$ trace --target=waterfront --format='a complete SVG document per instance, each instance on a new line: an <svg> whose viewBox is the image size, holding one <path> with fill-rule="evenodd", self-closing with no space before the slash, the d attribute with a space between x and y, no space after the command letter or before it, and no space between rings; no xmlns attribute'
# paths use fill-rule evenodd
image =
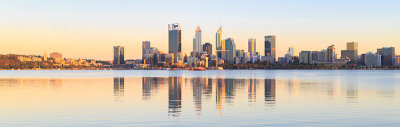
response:
<svg viewBox="0 0 400 127"><path fill-rule="evenodd" d="M141 71L137 70L105 71L41 71L0 71L0 97L2 101L0 107L0 126L163 126L167 125L198 126L332 126L394 126L399 125L400 111L399 87L400 77L400 71L390 70L257 70L191 71L177 71L155 70Z"/></svg>

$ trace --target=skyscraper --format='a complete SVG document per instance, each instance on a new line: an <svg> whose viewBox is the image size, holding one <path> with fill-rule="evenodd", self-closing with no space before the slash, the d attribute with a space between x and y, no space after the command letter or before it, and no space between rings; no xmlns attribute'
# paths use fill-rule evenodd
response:
<svg viewBox="0 0 400 127"><path fill-rule="evenodd" d="M222 58L222 54L223 54L221 50L223 49L221 48L225 46L223 46L222 37L222 26L221 26L216 33L216 48L217 58Z"/></svg>
<svg viewBox="0 0 400 127"><path fill-rule="evenodd" d="M384 47L382 48L377 50L377 52L382 56L382 60L381 58L382 62L381 61L382 65L391 66L393 63L393 57L395 57L395 48L393 47Z"/></svg>
<svg viewBox="0 0 400 127"><path fill-rule="evenodd" d="M124 47L122 46L114 46L114 57L113 64L115 65L119 65L124 64Z"/></svg>
<svg viewBox="0 0 400 127"><path fill-rule="evenodd" d="M288 50L288 55L291 56L295 56L295 48L293 47L289 47Z"/></svg>
<svg viewBox="0 0 400 127"><path fill-rule="evenodd" d="M225 44L225 48L224 48L225 50L224 55L225 53L224 57L225 56L223 59L229 63L233 63L233 61L236 56L236 45L233 39L229 38L228 38L224 40Z"/></svg>
<svg viewBox="0 0 400 127"><path fill-rule="evenodd" d="M265 56L272 56L275 60L276 56L276 37L273 35L268 35L270 36L265 36Z"/></svg>
<svg viewBox="0 0 400 127"><path fill-rule="evenodd" d="M249 39L248 40L248 51L251 57L252 56L256 54L256 39L255 38L251 38Z"/></svg>
<svg viewBox="0 0 400 127"><path fill-rule="evenodd" d="M341 58L349 58L351 60L357 60L358 56L358 43L356 42L348 42L347 45L347 50L342 50L341 53Z"/></svg>
<svg viewBox="0 0 400 127"><path fill-rule="evenodd" d="M169 39L168 43L169 45L169 53L180 53L181 51L181 29L179 24L177 23L173 23L175 24L170 24L168 25Z"/></svg>
<svg viewBox="0 0 400 127"><path fill-rule="evenodd" d="M198 52L202 51L202 43L201 34L201 30L199 26L197 28L196 27L195 36L193 40L193 51L197 51Z"/></svg>
<svg viewBox="0 0 400 127"><path fill-rule="evenodd" d="M334 62L335 58L335 49L334 45L332 45L328 47L327 50L327 62Z"/></svg>
<svg viewBox="0 0 400 127"><path fill-rule="evenodd" d="M208 42L209 43L205 43L203 46L203 51L207 52L208 55L212 55L212 44Z"/></svg>
<svg viewBox="0 0 400 127"><path fill-rule="evenodd" d="M62 59L62 53L54 52L52 53L50 53L50 58L57 59L57 58Z"/></svg>
<svg viewBox="0 0 400 127"><path fill-rule="evenodd" d="M347 50L358 50L358 42L348 42L347 45Z"/></svg>
<svg viewBox="0 0 400 127"><path fill-rule="evenodd" d="M142 42L142 59L145 59L146 53L147 55L150 51L151 50L150 41L146 41L148 40Z"/></svg>

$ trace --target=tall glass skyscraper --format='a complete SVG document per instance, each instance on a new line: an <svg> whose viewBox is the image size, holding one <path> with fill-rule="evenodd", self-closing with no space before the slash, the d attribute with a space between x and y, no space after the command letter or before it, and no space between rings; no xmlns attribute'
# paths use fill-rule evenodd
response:
<svg viewBox="0 0 400 127"><path fill-rule="evenodd" d="M169 53L180 53L181 51L181 29L179 24L177 23L173 23L175 24L170 24L168 25L169 39L168 43L169 45Z"/></svg>
<svg viewBox="0 0 400 127"><path fill-rule="evenodd" d="M113 64L115 65L119 65L124 64L124 47L122 46L114 46L114 57Z"/></svg>
<svg viewBox="0 0 400 127"><path fill-rule="evenodd" d="M248 40L248 51L251 57L252 56L256 54L256 39L255 38L251 38L249 39Z"/></svg>
<svg viewBox="0 0 400 127"><path fill-rule="evenodd" d="M224 60L228 62L229 63L233 63L234 59L236 56L236 45L233 39L229 38L228 37L225 41L224 39L225 45L225 50L224 54L225 54Z"/></svg>
<svg viewBox="0 0 400 127"><path fill-rule="evenodd" d="M328 47L327 50L327 62L334 62L336 58L335 57L335 49L334 45L332 45Z"/></svg>
<svg viewBox="0 0 400 127"><path fill-rule="evenodd" d="M223 44L222 39L222 26L221 26L216 33L216 48L217 58L222 58L222 46L223 48L222 42Z"/></svg>
<svg viewBox="0 0 400 127"><path fill-rule="evenodd" d="M265 56L272 56L275 60L276 56L276 37L273 35L268 35L270 36L265 36Z"/></svg>
<svg viewBox="0 0 400 127"><path fill-rule="evenodd" d="M193 40L193 51L197 51L198 52L202 51L202 45L201 30L199 26L196 28L195 35L195 36Z"/></svg>
<svg viewBox="0 0 400 127"><path fill-rule="evenodd" d="M151 50L150 41L146 41L148 40L142 42L142 59L145 59L146 53L147 55L150 51Z"/></svg>

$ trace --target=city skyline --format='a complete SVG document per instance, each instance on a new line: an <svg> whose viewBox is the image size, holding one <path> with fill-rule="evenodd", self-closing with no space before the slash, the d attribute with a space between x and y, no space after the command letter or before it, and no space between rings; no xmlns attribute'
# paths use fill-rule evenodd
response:
<svg viewBox="0 0 400 127"><path fill-rule="evenodd" d="M0 44L0 54L18 54L41 55L45 52L61 52L65 58L87 58L107 60L112 60L112 46L120 45L125 47L125 59L140 59L142 54L140 46L143 40L150 40L153 46L164 52L168 52L168 34L165 29L167 24L177 22L182 26L182 51L187 54L191 53L194 31L199 24L202 29L202 44L209 42L215 46L215 32L222 24L224 31L221 39L234 38L238 50L247 50L248 38L254 38L260 40L256 51L263 55L263 37L269 35L277 35L276 46L276 57L283 57L288 47L293 46L299 52L303 50L318 51L330 45L335 45L337 55L341 55L341 50L346 50L346 42L358 42L359 46L358 54L365 53L369 51L375 52L377 48L386 47L400 47L400 40L397 36L400 31L400 25L396 24L400 19L396 16L398 1L375 2L371 1L346 1L324 2L316 1L290 2L259 1L245 2L237 2L219 1L212 4L203 1L195 4L211 8L199 11L188 8L194 2L178 2L181 8L168 8L172 3L157 0L159 4L153 6L147 2L118 2L111 4L105 1L94 2L94 1L81 2L76 6L62 6L66 5L75 5L78 1L60 2L47 2L47 6L43 6L27 1L22 4L11 1L1 1L0 16L5 17L0 24L3 29L0 32ZM157 12L153 11L140 13L145 7L152 8L160 8L157 10L171 9L171 12ZM256 9L252 11L240 9L240 11L231 9L244 6L253 5ZM262 7L267 3L278 6L267 9ZM259 16L264 14L270 14L268 18ZM275 8L277 13L268 13ZM223 8L218 7L225 4L230 5ZM218 10L221 14L211 13ZM282 8L290 8L294 8L286 11ZM95 14L99 11L105 15ZM323 12L315 12L314 9L320 10ZM338 10L339 7L348 9ZM132 10L130 6L134 6ZM171 16L163 16L166 14Z"/></svg>

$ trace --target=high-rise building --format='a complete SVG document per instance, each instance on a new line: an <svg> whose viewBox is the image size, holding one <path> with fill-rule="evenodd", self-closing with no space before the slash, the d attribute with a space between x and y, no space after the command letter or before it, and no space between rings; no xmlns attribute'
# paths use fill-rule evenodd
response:
<svg viewBox="0 0 400 127"><path fill-rule="evenodd" d="M195 36L193 40L193 51L197 51L198 52L202 51L202 45L201 47L202 43L201 30L199 26L198 26L195 31Z"/></svg>
<svg viewBox="0 0 400 127"><path fill-rule="evenodd" d="M47 61L48 57L46 52L45 51L43 58L44 61Z"/></svg>
<svg viewBox="0 0 400 127"><path fill-rule="evenodd" d="M318 52L318 58L317 62L327 62L327 53L325 49L324 49Z"/></svg>
<svg viewBox="0 0 400 127"><path fill-rule="evenodd" d="M233 61L236 55L236 45L233 39L232 38L228 38L224 40L225 44L225 48L222 49L225 49L224 56L226 57L222 58L229 63L233 63Z"/></svg>
<svg viewBox="0 0 400 127"><path fill-rule="evenodd" d="M334 45L332 45L328 47L327 50L327 62L334 62L335 60L335 49Z"/></svg>
<svg viewBox="0 0 400 127"><path fill-rule="evenodd" d="M124 47L122 46L114 46L114 57L113 64L115 65L119 65L124 64Z"/></svg>
<svg viewBox="0 0 400 127"><path fill-rule="evenodd" d="M301 51L299 54L299 63L304 64L311 64L312 59L312 55L310 51Z"/></svg>
<svg viewBox="0 0 400 127"><path fill-rule="evenodd" d="M365 56L364 61L363 61L366 66L381 66L382 64L381 62L382 56L378 53L373 54L372 52L367 52L367 54L365 54Z"/></svg>
<svg viewBox="0 0 400 127"><path fill-rule="evenodd" d="M217 58L222 58L222 53L223 55L222 48L223 47L224 47L222 39L222 26L221 26L216 33L216 48Z"/></svg>
<svg viewBox="0 0 400 127"><path fill-rule="evenodd" d="M62 53L54 52L52 53L50 53L50 58L57 59L58 58L62 59Z"/></svg>
<svg viewBox="0 0 400 127"><path fill-rule="evenodd" d="M347 50L342 50L341 53L341 58L349 58L351 60L357 60L358 56L358 43L356 42L348 42L347 45Z"/></svg>
<svg viewBox="0 0 400 127"><path fill-rule="evenodd" d="M276 37L273 35L268 35L270 36L265 36L265 56L272 56L275 60L276 56Z"/></svg>
<svg viewBox="0 0 400 127"><path fill-rule="evenodd" d="M377 50L377 51L382 57L382 65L389 66L391 66L393 63L393 57L395 57L395 48L393 47L384 47L382 48Z"/></svg>
<svg viewBox="0 0 400 127"><path fill-rule="evenodd" d="M168 43L169 45L169 53L180 53L181 51L182 44L181 43L181 29L179 24L177 23L173 23L175 24L170 24L168 25L169 39Z"/></svg>
<svg viewBox="0 0 400 127"><path fill-rule="evenodd" d="M347 58L351 60L357 60L357 50L341 50L341 58Z"/></svg>
<svg viewBox="0 0 400 127"><path fill-rule="evenodd" d="M248 39L248 51L250 55L251 56L256 55L256 39L255 38L252 38Z"/></svg>
<svg viewBox="0 0 400 127"><path fill-rule="evenodd" d="M203 51L207 52L208 55L212 55L212 44L208 42L209 43L205 43L203 46Z"/></svg>
<svg viewBox="0 0 400 127"><path fill-rule="evenodd" d="M151 48L150 41L146 41L148 40L142 42L142 58L144 61L146 54L148 54L150 52Z"/></svg>
<svg viewBox="0 0 400 127"><path fill-rule="evenodd" d="M347 50L358 50L358 42L348 42L347 45Z"/></svg>
<svg viewBox="0 0 400 127"><path fill-rule="evenodd" d="M291 56L295 56L295 48L293 47L289 47L288 50L288 55Z"/></svg>

